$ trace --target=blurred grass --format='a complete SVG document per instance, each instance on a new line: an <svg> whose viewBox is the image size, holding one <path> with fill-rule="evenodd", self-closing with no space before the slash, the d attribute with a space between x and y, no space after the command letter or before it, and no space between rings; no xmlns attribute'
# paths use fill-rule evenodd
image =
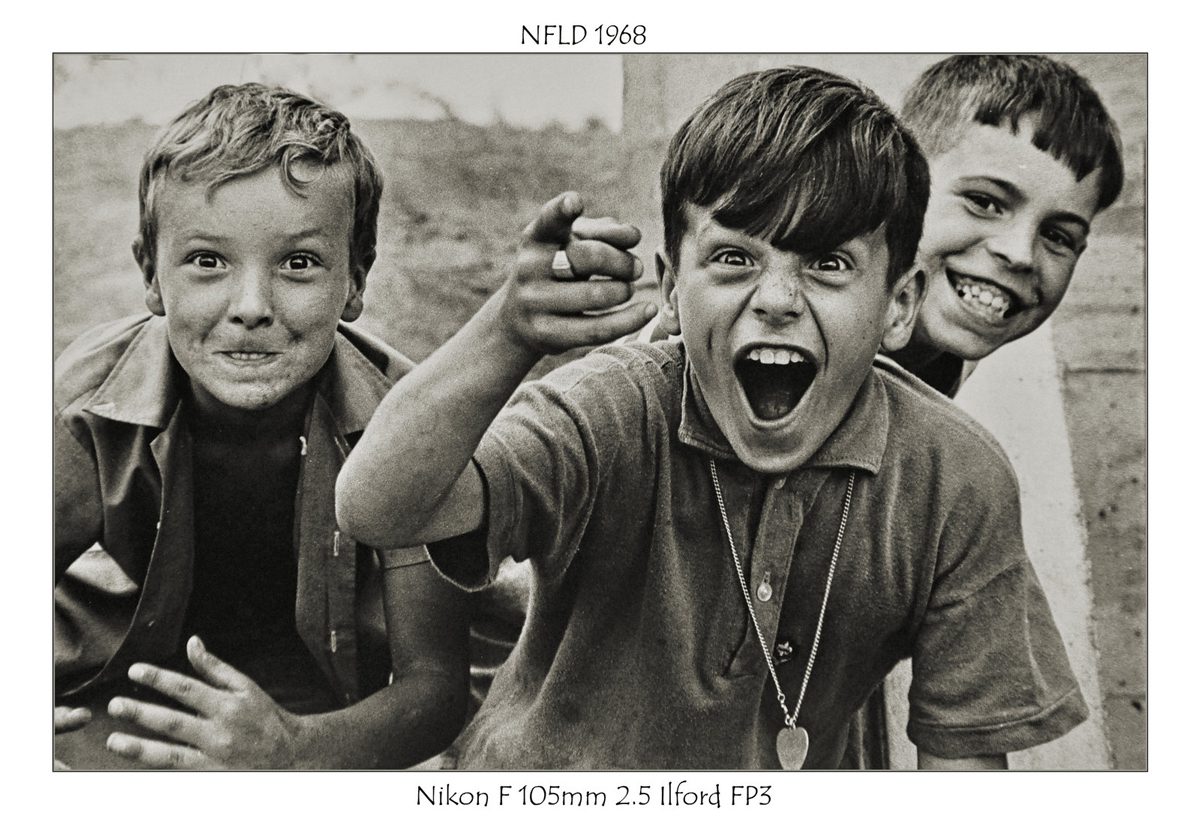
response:
<svg viewBox="0 0 1200 824"><path fill-rule="evenodd" d="M374 154L386 181L380 216L378 258L367 281L366 312L358 322L413 359L421 360L453 334L503 281L513 261L521 230L543 202L567 188L583 192L590 214L624 217L623 208L631 200L622 139L599 123L577 132L552 125L535 131L502 123L484 127L446 118L438 121L360 121L354 126ZM54 355L92 325L143 310L141 277L129 249L137 227L137 175L143 153L157 128L137 122L114 126L90 126L54 132ZM557 362L543 363L538 374Z"/></svg>

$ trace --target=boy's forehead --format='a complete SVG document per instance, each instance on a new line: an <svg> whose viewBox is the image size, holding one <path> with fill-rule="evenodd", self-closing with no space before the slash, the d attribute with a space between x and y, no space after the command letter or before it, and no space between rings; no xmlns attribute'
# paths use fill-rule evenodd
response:
<svg viewBox="0 0 1200 824"><path fill-rule="evenodd" d="M718 240L737 236L752 244L769 246L782 252L801 253L788 249L784 249L773 243L770 237L725 225L715 217L713 207L702 207L689 202L685 208L687 218L685 240L689 234L697 241ZM834 247L857 251L864 261L868 258L881 262L886 266L888 253L885 226L881 225L873 230L842 242ZM834 251L827 249L806 251Z"/></svg>
<svg viewBox="0 0 1200 824"><path fill-rule="evenodd" d="M224 180L193 178L180 175L168 175L161 180L155 198L157 217L176 224L238 218L247 213L262 221L304 218L316 229L328 226L340 229L346 221L352 221L354 198L353 177L336 165L324 166L308 162L291 164L292 178L298 185L288 185L281 167L277 165ZM284 210L269 208L281 206L290 207Z"/></svg>
<svg viewBox="0 0 1200 824"><path fill-rule="evenodd" d="M953 156L959 163L997 166L1012 163L1012 154L1016 152L1029 153L1035 152L1073 174L1065 159L1056 158L1048 149L1039 148L1034 142L1040 119L1038 113L1027 113L1019 117L1015 131L1006 120L998 124L987 124L971 119L964 120L955 128L950 139L943 142L939 150L928 152L928 158L931 165L948 156Z"/></svg>
<svg viewBox="0 0 1200 824"><path fill-rule="evenodd" d="M299 197L347 197L353 199L355 191L354 173L345 162L325 164L305 159L297 159L285 165L279 162L250 171L228 172L218 169L197 171L184 168L160 173L156 186L159 197L165 191L181 189L191 193L202 192L211 201L218 192L232 185L251 180L275 180Z"/></svg>
<svg viewBox="0 0 1200 824"><path fill-rule="evenodd" d="M293 242L350 243L354 228L354 189L343 175L323 174L297 188L286 186L277 167L270 167L250 175L242 175L215 185L203 181L167 180L155 200L157 233L164 248L195 239L223 240L259 243Z"/></svg>
<svg viewBox="0 0 1200 824"><path fill-rule="evenodd" d="M1066 161L1035 145L1036 116L1024 115L1018 122L1018 129L1015 133L1006 123L990 125L974 122L964 125L955 139L942 151L930 157L931 178L935 188L956 179L975 177L990 179L1002 185L1011 186L1027 197L1048 196L1065 203L1063 207L1089 221L1098 209L1101 170L1097 168L1080 180Z"/></svg>

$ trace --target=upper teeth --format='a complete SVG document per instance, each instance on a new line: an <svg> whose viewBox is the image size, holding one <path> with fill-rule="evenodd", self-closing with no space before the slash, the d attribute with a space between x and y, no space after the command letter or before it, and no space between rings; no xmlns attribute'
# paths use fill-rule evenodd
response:
<svg viewBox="0 0 1200 824"><path fill-rule="evenodd" d="M766 364L784 364L801 362L805 359L798 351L777 347L756 347L748 352L748 359Z"/></svg>
<svg viewBox="0 0 1200 824"><path fill-rule="evenodd" d="M268 357L268 353L256 352L231 352L227 354L232 358L238 360L258 360Z"/></svg>
<svg viewBox="0 0 1200 824"><path fill-rule="evenodd" d="M979 307L988 309L991 314L1002 316L1010 310L1010 298L999 287L975 282L968 278L960 277L955 287L958 294L965 300Z"/></svg>

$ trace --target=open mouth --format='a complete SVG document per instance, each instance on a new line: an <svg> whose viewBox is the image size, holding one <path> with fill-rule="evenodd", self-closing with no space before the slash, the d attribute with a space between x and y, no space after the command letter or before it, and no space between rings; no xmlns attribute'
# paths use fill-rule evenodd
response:
<svg viewBox="0 0 1200 824"><path fill-rule="evenodd" d="M754 415L761 420L772 421L783 418L797 406L816 376L816 366L798 350L775 346L759 346L747 350L736 361L734 371Z"/></svg>
<svg viewBox="0 0 1200 824"><path fill-rule="evenodd" d="M275 353L271 352L251 351L225 351L220 354L236 362L246 364L250 364L262 362L271 358Z"/></svg>
<svg viewBox="0 0 1200 824"><path fill-rule="evenodd" d="M955 290L964 306L975 315L990 321L1000 321L1011 317L1024 308L1022 301L1011 291L991 281L973 278L947 268L947 276L951 285Z"/></svg>

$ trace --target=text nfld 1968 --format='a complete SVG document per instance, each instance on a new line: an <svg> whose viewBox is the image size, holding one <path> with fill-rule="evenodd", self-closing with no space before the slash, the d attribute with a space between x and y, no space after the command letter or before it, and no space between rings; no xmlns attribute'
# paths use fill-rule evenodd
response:
<svg viewBox="0 0 1200 824"><path fill-rule="evenodd" d="M700 785L685 779L657 784L632 785L620 784L604 789L578 789L556 784L536 784L502 785L489 789L455 787L450 784L417 786L416 806L451 806L592 807L648 806L667 807L736 807L767 806L772 803L771 785Z"/></svg>
<svg viewBox="0 0 1200 824"><path fill-rule="evenodd" d="M590 27L580 24L540 24L531 26L521 25L520 44L524 46L547 46L551 45L564 46L640 46L646 44L646 25L604 24Z"/></svg>

